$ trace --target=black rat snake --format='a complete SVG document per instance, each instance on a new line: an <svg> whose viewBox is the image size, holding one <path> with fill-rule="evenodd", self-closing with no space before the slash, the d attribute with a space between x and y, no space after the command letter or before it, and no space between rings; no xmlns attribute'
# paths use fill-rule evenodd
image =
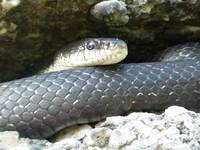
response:
<svg viewBox="0 0 200 150"><path fill-rule="evenodd" d="M199 110L200 104L200 58L197 54L200 50L200 46L197 42L191 44L179 45L171 48L164 56L167 62L140 63L138 64L121 64L103 67L84 67L35 75L31 77L24 78L3 83L0 84L0 131L4 131L17 130L23 136L28 136L34 138L48 138L65 127L72 125L98 121L108 116L117 115L131 111L160 111L171 105L179 105L194 110ZM82 41L80 46L76 43L75 48L82 49L86 49L90 51L94 49L109 49L121 42L118 40L111 40L107 43L105 39L97 39L88 44L88 40ZM170 54L175 51L181 55L178 56ZM102 54L98 53L95 57L90 57L96 59ZM187 59L187 56L191 57L195 59ZM122 48L126 47L121 43ZM74 58L79 58L77 54ZM71 51L71 55L75 52ZM169 60L173 57L173 61Z"/></svg>

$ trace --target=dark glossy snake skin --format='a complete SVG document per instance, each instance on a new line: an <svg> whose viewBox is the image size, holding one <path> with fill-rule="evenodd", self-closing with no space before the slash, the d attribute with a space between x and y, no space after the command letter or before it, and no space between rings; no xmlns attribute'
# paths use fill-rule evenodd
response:
<svg viewBox="0 0 200 150"><path fill-rule="evenodd" d="M90 67L44 74L3 83L0 84L0 131L11 130L15 130L19 131L21 135L36 138L47 138L65 127L76 124L97 121L107 116L118 115L131 111L141 111L139 110L153 111L162 110L171 105L179 105L194 110L199 110L200 106L200 59L194 60L167 62L144 63L136 64L126 64L103 67ZM187 44L185 46L180 49L188 49Z"/></svg>

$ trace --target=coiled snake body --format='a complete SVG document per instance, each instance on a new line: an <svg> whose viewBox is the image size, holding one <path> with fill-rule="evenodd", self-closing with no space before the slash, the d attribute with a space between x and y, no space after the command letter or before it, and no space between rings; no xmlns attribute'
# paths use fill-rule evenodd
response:
<svg viewBox="0 0 200 150"><path fill-rule="evenodd" d="M0 131L11 130L17 130L21 135L36 138L47 138L51 136L56 132L66 127L71 125L98 121L108 116L117 115L127 112L144 110L151 111L162 110L171 105L176 105L183 106L190 109L199 110L200 102L200 59L188 60L162 62L145 63L133 64L122 64L104 67L85 67L60 71L47 73L11 81L0 84ZM179 49L192 49L191 45L184 45L184 47L179 46ZM199 49L199 45L195 45L194 50Z"/></svg>

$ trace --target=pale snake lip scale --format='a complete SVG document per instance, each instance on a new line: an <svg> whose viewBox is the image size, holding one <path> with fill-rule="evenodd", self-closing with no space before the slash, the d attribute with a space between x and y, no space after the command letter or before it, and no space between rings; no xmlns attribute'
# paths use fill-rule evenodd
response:
<svg viewBox="0 0 200 150"><path fill-rule="evenodd" d="M199 110L200 90L200 59L193 60L166 62L140 63L138 64L122 64L104 67L85 67L35 75L34 76L11 81L0 84L0 131L4 131L17 130L23 136L27 136L33 138L47 138L64 128L72 125L98 121L108 116L119 115L131 111L137 111L144 110L151 111L162 110L167 107L173 105L183 106L190 109Z"/></svg>

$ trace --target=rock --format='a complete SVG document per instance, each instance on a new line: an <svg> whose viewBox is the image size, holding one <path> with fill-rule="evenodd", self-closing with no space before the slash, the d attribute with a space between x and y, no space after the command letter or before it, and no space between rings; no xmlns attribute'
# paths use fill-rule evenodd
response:
<svg viewBox="0 0 200 150"><path fill-rule="evenodd" d="M92 147L97 147L102 148L106 146L108 144L110 136L111 136L111 130L107 128L102 127L100 128L98 128L98 127L94 129L87 133L86 136L83 141L84 143L85 144Z"/></svg>
<svg viewBox="0 0 200 150"><path fill-rule="evenodd" d="M1 4L2 10L2 14L0 16L2 16L7 13L7 12L13 8L17 7L20 3L20 0L2 0L0 4Z"/></svg>
<svg viewBox="0 0 200 150"><path fill-rule="evenodd" d="M54 139L54 142L50 142L45 140L36 140L25 138L19 138L18 133L14 132L2 132L0 135L0 144L2 149L19 149L23 147L24 150L33 150L35 149L52 150L56 149L63 150L67 149L72 150L118 150L116 149L124 150L128 149L147 150L159 149L166 150L178 150L176 149L193 150L200 149L199 138L200 140L200 114L186 109L182 107L172 106L167 109L162 114L144 113L132 113L127 116L123 116L109 117L103 122L99 123L93 128L87 125L80 126L76 128L66 129L67 133L64 139Z"/></svg>
<svg viewBox="0 0 200 150"><path fill-rule="evenodd" d="M110 25L116 26L123 25L127 24L129 20L128 11L126 7L126 6L125 2L120 1L116 0L111 0L109 1L104 1L97 4L91 9L91 14L98 20L105 23L105 24Z"/></svg>
<svg viewBox="0 0 200 150"><path fill-rule="evenodd" d="M85 150L86 148L86 146L82 144L82 142L72 138L68 138L70 139L67 139L63 141L57 142L53 144L51 143L50 145L48 142L48 146L47 146L42 150L67 150L65 149L70 150Z"/></svg>
<svg viewBox="0 0 200 150"><path fill-rule="evenodd" d="M29 149L34 150L41 149L48 145L48 142L45 140L40 140L30 139L20 138L18 133L13 131L4 131L6 132L1 132L0 137L0 149L3 150L21 150L23 147L23 150L31 150Z"/></svg>
<svg viewBox="0 0 200 150"><path fill-rule="evenodd" d="M4 132L0 134L0 149L10 149L14 147L18 146L19 140L19 134L16 132Z"/></svg>

